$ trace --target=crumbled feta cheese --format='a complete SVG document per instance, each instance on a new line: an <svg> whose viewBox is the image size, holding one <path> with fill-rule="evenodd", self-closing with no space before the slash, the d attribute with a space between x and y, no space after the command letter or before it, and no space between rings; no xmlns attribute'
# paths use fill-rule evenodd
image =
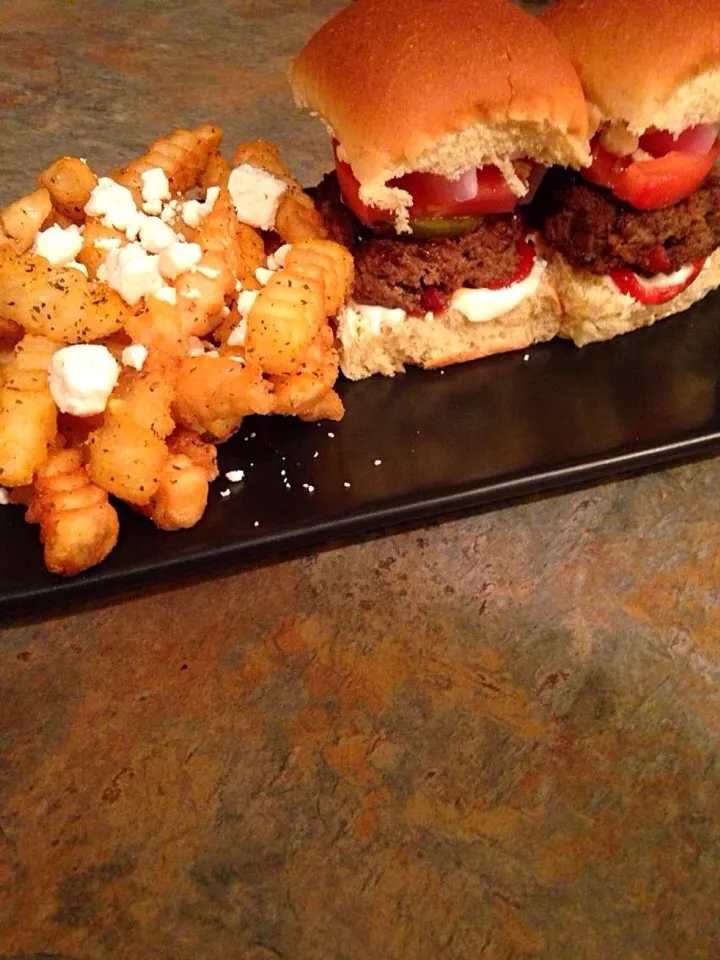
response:
<svg viewBox="0 0 720 960"><path fill-rule="evenodd" d="M11 503L9 491L4 488L0 488L0 505L8 505Z"/></svg>
<svg viewBox="0 0 720 960"><path fill-rule="evenodd" d="M133 344L123 349L121 355L121 359L123 364L131 367L138 371L142 370L148 355L147 348L141 344Z"/></svg>
<svg viewBox="0 0 720 960"><path fill-rule="evenodd" d="M247 318L242 318L236 326L231 331L227 339L227 346L239 346L244 345L247 333Z"/></svg>
<svg viewBox="0 0 720 960"><path fill-rule="evenodd" d="M251 290L246 291L241 291L237 300L237 308L241 317L246 317L253 305L258 295L259 291Z"/></svg>
<svg viewBox="0 0 720 960"><path fill-rule="evenodd" d="M200 265L199 265L193 270L209 279L216 279L220 274L219 270Z"/></svg>
<svg viewBox="0 0 720 960"><path fill-rule="evenodd" d="M182 217L185 223L192 228L198 228L213 209L220 192L220 188L216 186L207 188L205 201L191 200L187 201L182 204Z"/></svg>
<svg viewBox="0 0 720 960"><path fill-rule="evenodd" d="M229 359L234 362L244 365L245 361L243 357L237 356L231 355L233 356L229 356Z"/></svg>
<svg viewBox="0 0 720 960"><path fill-rule="evenodd" d="M332 432L328 432L327 436L334 439L335 438L335 434Z"/></svg>
<svg viewBox="0 0 720 960"><path fill-rule="evenodd" d="M169 224L174 222L177 219L179 203L177 200L173 199L168 202L162 209L160 216L162 221Z"/></svg>
<svg viewBox="0 0 720 960"><path fill-rule="evenodd" d="M382 460L380 459L376 459L374 462L374 466L378 466L382 464Z"/></svg>
<svg viewBox="0 0 720 960"><path fill-rule="evenodd" d="M49 390L60 411L78 416L89 416L104 412L108 398L117 382L119 374L119 366L110 352L105 346L92 344L78 344L62 348L53 355L49 370Z"/></svg>
<svg viewBox="0 0 720 960"><path fill-rule="evenodd" d="M158 256L148 254L139 242L132 242L117 250L110 251L98 270L98 279L107 281L108 285L115 289L128 304L134 305L143 297L158 292L164 285L158 267Z"/></svg>
<svg viewBox="0 0 720 960"><path fill-rule="evenodd" d="M231 495L231 491L230 489L226 489L221 491L220 490L220 495L222 498L226 498L230 496Z"/></svg>
<svg viewBox="0 0 720 960"><path fill-rule="evenodd" d="M225 317L229 316L230 312L230 308L226 305L221 310L221 314L224 318Z"/></svg>
<svg viewBox="0 0 720 960"><path fill-rule="evenodd" d="M205 349L202 341L197 336L190 336L188 339L188 356L193 357L204 355Z"/></svg>
<svg viewBox="0 0 720 960"><path fill-rule="evenodd" d="M176 234L174 230L166 224L157 216L150 216L145 219L140 229L139 239L144 249L149 253L159 253L164 249L170 246L176 239Z"/></svg>
<svg viewBox="0 0 720 960"><path fill-rule="evenodd" d="M237 482L241 482L244 478L245 474L243 470L239 469L226 472L225 477L226 475L227 480L233 483Z"/></svg>
<svg viewBox="0 0 720 960"><path fill-rule="evenodd" d="M240 280L236 278L235 285L235 290L238 294L239 293L243 290L243 285L241 281Z"/></svg>
<svg viewBox="0 0 720 960"><path fill-rule="evenodd" d="M47 259L53 267L66 265L75 260L83 245L83 239L80 229L73 224L65 228L55 224L47 229L39 232L36 236L32 248L32 252Z"/></svg>
<svg viewBox="0 0 720 960"><path fill-rule="evenodd" d="M219 357L219 352L216 350L210 350L205 352L204 356L215 358Z"/></svg>
<svg viewBox="0 0 720 960"><path fill-rule="evenodd" d="M287 184L261 168L246 164L241 164L231 171L228 182L228 186L238 217L242 222L263 230L269 230L274 227L277 210L281 199L287 190Z"/></svg>
<svg viewBox="0 0 720 960"><path fill-rule="evenodd" d="M196 288L189 288L184 295L185 298L192 301L201 299L202 295L201 291Z"/></svg>
<svg viewBox="0 0 720 960"><path fill-rule="evenodd" d="M169 182L165 173L160 167L154 167L141 173L143 208L147 213L160 214L162 207L162 201L170 198Z"/></svg>
<svg viewBox="0 0 720 960"><path fill-rule="evenodd" d="M106 226L113 227L124 232L131 241L136 237L145 218L145 214L137 209L133 196L130 190L107 177L101 177L92 192L84 210L88 216L101 218L101 222Z"/></svg>
<svg viewBox="0 0 720 960"><path fill-rule="evenodd" d="M105 238L100 238L94 241L93 246L95 248L106 251L119 248L123 243L121 238L113 237L109 237Z"/></svg>
<svg viewBox="0 0 720 960"><path fill-rule="evenodd" d="M255 271L255 275L258 282L265 286L273 275L275 271L266 268L258 267Z"/></svg>
<svg viewBox="0 0 720 960"><path fill-rule="evenodd" d="M288 254L292 248L292 244L284 244L278 248L275 252L268 257L267 262L268 268L275 271L281 268L285 265L285 261Z"/></svg>
<svg viewBox="0 0 720 960"><path fill-rule="evenodd" d="M177 293L174 287L164 284L152 294L157 299L173 305L177 304Z"/></svg>
<svg viewBox="0 0 720 960"><path fill-rule="evenodd" d="M201 260L202 251L199 245L194 243L183 243L176 239L171 245L163 249L159 255L159 269L163 276L173 280L179 275L187 271Z"/></svg>
<svg viewBox="0 0 720 960"><path fill-rule="evenodd" d="M84 264L79 262L75 260L73 260L66 264L67 268L78 270L80 272L86 277L89 276L87 268Z"/></svg>
<svg viewBox="0 0 720 960"><path fill-rule="evenodd" d="M351 484L347 481L343 483L344 488L350 488L351 486Z"/></svg>

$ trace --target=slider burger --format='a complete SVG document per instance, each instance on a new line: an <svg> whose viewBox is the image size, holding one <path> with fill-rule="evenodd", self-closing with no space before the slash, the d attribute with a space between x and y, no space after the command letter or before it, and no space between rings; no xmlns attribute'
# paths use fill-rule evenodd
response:
<svg viewBox="0 0 720 960"><path fill-rule="evenodd" d="M523 212L550 164L578 167L589 162L586 107L578 78L566 54L547 28L529 14L505 0L357 0L321 27L294 61L290 77L296 101L322 117L333 139L335 170L317 189L316 201L332 237L348 245L356 258L356 279L351 302L338 314L342 372L353 379L402 371L407 363L432 368L520 348L555 337L559 326L559 306L544 263L528 236Z"/></svg>
<svg viewBox="0 0 720 960"><path fill-rule="evenodd" d="M551 272L564 309L561 333L579 345L624 333L685 309L720 284L720 175L715 165L719 155L718 126L720 119L720 2L713 0L560 0L540 17L566 48L583 83L593 127L592 164L578 173L557 170L545 180L534 204L545 239L558 253L551 257Z"/></svg>

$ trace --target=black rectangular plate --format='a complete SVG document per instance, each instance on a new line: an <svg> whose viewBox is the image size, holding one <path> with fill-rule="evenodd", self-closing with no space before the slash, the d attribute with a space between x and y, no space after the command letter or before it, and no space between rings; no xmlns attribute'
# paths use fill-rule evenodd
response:
<svg viewBox="0 0 720 960"><path fill-rule="evenodd" d="M340 539L539 492L712 451L720 447L718 389L720 377L720 291L679 316L614 341L578 349L561 341L436 372L409 371L406 375L339 385L348 411L340 424L308 424L281 418L248 418L239 434L220 449L220 470L245 469L243 484L228 484L222 476L213 486L206 516L193 530L164 534L128 509L122 508L119 546L102 565L68 581L45 572L36 528L24 524L21 507L0 510L0 616L13 612L31 614L70 598L106 597L121 588L168 583L175 576L255 562ZM219 491L229 488L233 494L223 500Z"/></svg>

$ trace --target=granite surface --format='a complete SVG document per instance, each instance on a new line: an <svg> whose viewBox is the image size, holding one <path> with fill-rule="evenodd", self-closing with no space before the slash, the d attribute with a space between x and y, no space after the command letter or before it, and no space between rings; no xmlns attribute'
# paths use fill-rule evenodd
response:
<svg viewBox="0 0 720 960"><path fill-rule="evenodd" d="M8 627L0 639L0 958L45 956L78 960L598 960L714 960L719 956L720 760L720 504L720 460L708 460L364 543L44 622ZM228 142L261 135L277 140L303 178L317 175L328 159L317 124L293 111L284 79L286 61L337 1L217 0L212 4L142 0L4 0L0 6L0 204L30 187L34 172L63 152L81 154L102 170L141 151L154 136L173 126L212 119L225 126Z"/></svg>

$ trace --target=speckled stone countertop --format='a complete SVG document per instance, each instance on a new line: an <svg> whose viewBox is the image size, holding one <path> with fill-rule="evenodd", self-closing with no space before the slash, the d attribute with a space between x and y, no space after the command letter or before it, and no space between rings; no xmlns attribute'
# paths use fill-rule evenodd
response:
<svg viewBox="0 0 720 960"><path fill-rule="evenodd" d="M719 955L720 762L720 623L720 459L622 480L252 571L4 631L0 643L0 958L54 957L75 960L661 960L715 960ZM316 177L330 156L319 126L293 109L283 75L288 58L339 3L334 0L175 0L4 0L0 6L0 204L31 187L34 173L62 153L82 154L102 171L142 151L154 137L176 125L213 120L225 126L227 142L262 136L278 141L302 178Z"/></svg>

